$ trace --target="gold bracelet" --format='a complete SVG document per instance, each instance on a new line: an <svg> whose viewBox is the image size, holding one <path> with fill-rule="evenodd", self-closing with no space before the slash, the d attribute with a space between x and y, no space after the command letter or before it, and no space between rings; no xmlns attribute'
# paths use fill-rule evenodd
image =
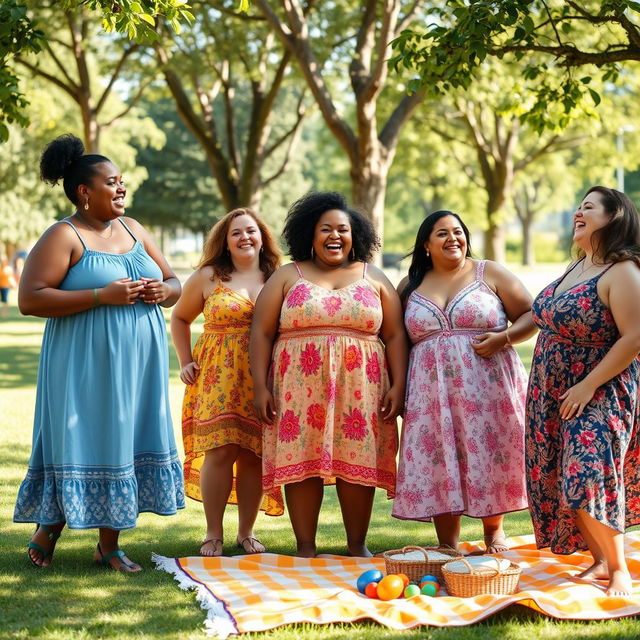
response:
<svg viewBox="0 0 640 640"><path fill-rule="evenodd" d="M100 304L100 302L97 288L94 288L93 291L93 296L94 306L99 306Z"/></svg>

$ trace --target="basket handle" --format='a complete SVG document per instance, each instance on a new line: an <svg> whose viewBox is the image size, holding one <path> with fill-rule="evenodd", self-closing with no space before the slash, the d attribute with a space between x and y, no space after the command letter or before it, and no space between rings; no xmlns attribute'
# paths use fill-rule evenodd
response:
<svg viewBox="0 0 640 640"><path fill-rule="evenodd" d="M484 571L480 571L472 566L464 556L455 559L462 561L465 566L469 569L469 573L473 575L481 575L485 573ZM488 569L496 571L495 572L492 577L498 576L502 574L500 567L500 563L499 559L493 556L486 556L496 562L496 568L488 567Z"/></svg>
<svg viewBox="0 0 640 640"><path fill-rule="evenodd" d="M427 551L422 547L413 545L410 545L403 547L402 551L403 555L407 550L418 550L422 552L425 558L425 561L429 562L429 559Z"/></svg>

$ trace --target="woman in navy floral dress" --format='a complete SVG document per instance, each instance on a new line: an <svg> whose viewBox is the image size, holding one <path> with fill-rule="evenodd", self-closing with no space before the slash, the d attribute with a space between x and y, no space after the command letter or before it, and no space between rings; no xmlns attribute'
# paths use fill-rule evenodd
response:
<svg viewBox="0 0 640 640"><path fill-rule="evenodd" d="M565 555L588 547L595 561L579 577L608 581L607 594L630 594L631 581L624 557L623 534L627 526L640 523L640 439L637 432L640 331L640 225L636 208L625 194L602 186L589 189L574 217L574 241L578 247L580 259L538 295L532 310L533 320L540 329L533 360L527 400L527 423L526 444L528 492L537 545Z"/></svg>

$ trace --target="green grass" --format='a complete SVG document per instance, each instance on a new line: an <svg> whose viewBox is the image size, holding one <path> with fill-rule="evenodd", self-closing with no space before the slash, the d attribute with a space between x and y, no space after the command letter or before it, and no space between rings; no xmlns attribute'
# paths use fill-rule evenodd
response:
<svg viewBox="0 0 640 640"><path fill-rule="evenodd" d="M105 571L91 563L97 532L65 530L56 550L54 562L47 570L34 569L27 560L26 545L32 527L11 522L15 497L28 463L39 349L44 322L33 318L22 318L13 307L9 318L0 321L0 639L44 638L54 640L101 638L127 639L134 638L201 639L205 615L191 593L180 591L170 575L154 570L150 557L152 550L167 556L195 555L203 533L204 520L200 504L189 500L186 510L169 519L143 513L136 529L122 534L121 541L128 554L143 565L145 572L132 576ZM616 621L581 623L553 621L526 608L515 606L471 627L445 629L425 627L406 632L392 631L370 622L321 626L297 625L247 637L273 638L287 640L303 637L315 640L408 638L478 640L492 637L501 640L539 638L637 638L640 634L640 620L634 618ZM397 521L390 517L391 503L381 493L377 494L368 545L375 550L394 548L410 543L434 544L435 537L432 525ZM344 553L344 537L334 489L327 489L317 541L322 552ZM287 517L269 518L261 514L255 530L271 552L292 553L295 545ZM179 419L182 386L177 377L177 362L171 353L171 399L177 438L180 442ZM532 532L528 513L507 515L506 527L509 534L524 534ZM479 522L464 518L462 536L466 539L476 539L482 536ZM235 539L236 508L227 509L226 526L228 541ZM530 342L520 349L526 367L530 361L532 346ZM238 552L228 543L225 553Z"/></svg>

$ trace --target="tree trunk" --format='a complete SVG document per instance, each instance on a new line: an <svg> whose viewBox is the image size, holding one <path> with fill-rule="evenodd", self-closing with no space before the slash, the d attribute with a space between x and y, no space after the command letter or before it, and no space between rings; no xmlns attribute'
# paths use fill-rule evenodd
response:
<svg viewBox="0 0 640 640"><path fill-rule="evenodd" d="M527 216L523 219L521 219L522 229L522 264L525 266L531 266L535 264L535 254L533 244L532 229L533 221L531 216Z"/></svg>
<svg viewBox="0 0 640 640"><path fill-rule="evenodd" d="M485 233L485 238L484 251L486 259L502 263L506 262L505 239L505 232L503 226L495 223L494 219L490 218L489 226Z"/></svg>
<svg viewBox="0 0 640 640"><path fill-rule="evenodd" d="M384 205L387 183L388 169L380 163L373 164L367 157L359 166L352 166L350 174L352 186L351 194L352 204L362 210L365 215L371 220L377 235L381 240L384 236ZM383 246L374 256L374 263L380 265Z"/></svg>

